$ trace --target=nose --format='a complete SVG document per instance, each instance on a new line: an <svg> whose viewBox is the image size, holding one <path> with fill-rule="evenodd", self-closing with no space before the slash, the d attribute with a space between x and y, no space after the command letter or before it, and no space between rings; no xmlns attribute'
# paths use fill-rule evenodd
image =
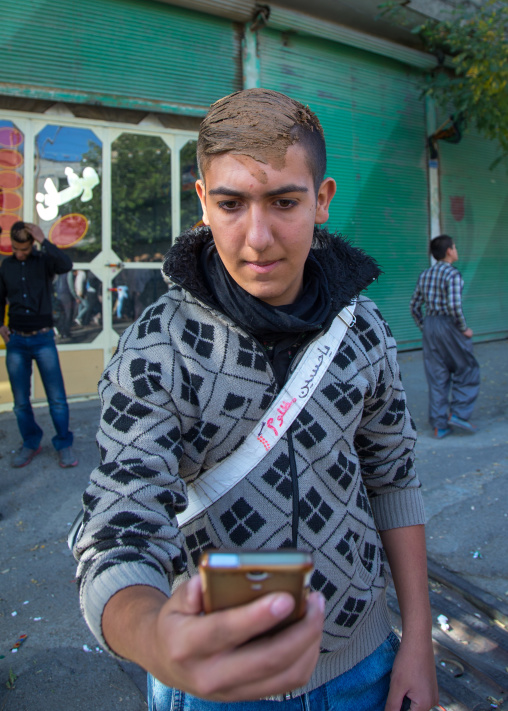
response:
<svg viewBox="0 0 508 711"><path fill-rule="evenodd" d="M248 213L246 229L246 240L248 245L257 252L261 253L273 244L273 237L272 230L269 218L261 206L256 205L252 205Z"/></svg>

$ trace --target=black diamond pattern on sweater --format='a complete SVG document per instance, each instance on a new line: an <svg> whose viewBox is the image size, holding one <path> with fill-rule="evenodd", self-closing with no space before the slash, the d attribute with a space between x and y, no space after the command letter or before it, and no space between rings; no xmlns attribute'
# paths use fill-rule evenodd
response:
<svg viewBox="0 0 508 711"><path fill-rule="evenodd" d="M150 414L153 410L133 400L118 392L111 400L110 406L105 412L103 416L104 420L120 432L127 433L136 422Z"/></svg>
<svg viewBox="0 0 508 711"><path fill-rule="evenodd" d="M300 516L314 533L318 533L322 529L333 514L333 510L320 495L314 487L311 487L304 497L300 498L299 506Z"/></svg>
<svg viewBox="0 0 508 711"><path fill-rule="evenodd" d="M193 445L198 452L203 452L207 445L216 433L218 430L218 426L210 422L198 421L191 429L183 435L183 439L187 442Z"/></svg>
<svg viewBox="0 0 508 711"><path fill-rule="evenodd" d="M250 339L240 336L239 341L239 349L237 359L237 364L247 368L252 368L256 370L262 371L266 370L266 361L256 345Z"/></svg>
<svg viewBox="0 0 508 711"><path fill-rule="evenodd" d="M361 391L355 386L344 383L337 382L330 385L323 389L323 393L333 404L342 415L347 415L363 398Z"/></svg>
<svg viewBox="0 0 508 711"><path fill-rule="evenodd" d="M322 574L319 570L315 569L312 575L311 580L311 585L312 589L316 591L320 591L328 601L330 600L337 591L337 586L335 585Z"/></svg>
<svg viewBox="0 0 508 711"><path fill-rule="evenodd" d="M192 374L185 368L181 366L182 383L180 397L191 404L195 405L199 405L198 393L203 383L203 377L196 374Z"/></svg>
<svg viewBox="0 0 508 711"><path fill-rule="evenodd" d="M202 527L192 534L186 537L186 544L187 550L195 566L197 567L201 553L213 547L213 544L205 527Z"/></svg>
<svg viewBox="0 0 508 711"><path fill-rule="evenodd" d="M353 554L351 550L351 545L355 545L359 538L359 534L349 529L343 539L339 543L336 547L337 552L345 558L348 563L352 566L354 563L354 559Z"/></svg>
<svg viewBox="0 0 508 711"><path fill-rule="evenodd" d="M214 334L214 327L204 324L192 319L187 319L182 336L182 341L190 346L201 357L210 358L213 350Z"/></svg>
<svg viewBox="0 0 508 711"><path fill-rule="evenodd" d="M230 540L237 546L242 546L251 538L253 533L257 532L266 524L266 520L243 498L239 498L233 505L230 510L225 513L221 516L222 523L229 536Z"/></svg>
<svg viewBox="0 0 508 711"><path fill-rule="evenodd" d="M131 364L130 368L134 391L136 395L141 398L147 397L157 391L163 389L160 383L162 367L160 363L150 363L141 358L136 358Z"/></svg>
<svg viewBox="0 0 508 711"><path fill-rule="evenodd" d="M366 351L369 351L373 348L379 345L380 341L379 337L366 319L361 316L357 316L356 323L356 328L360 336L360 340Z"/></svg>
<svg viewBox="0 0 508 711"><path fill-rule="evenodd" d="M349 628L353 627L358 620L367 603L365 600L357 599L349 596L342 610L335 620L335 623L340 626Z"/></svg>
<svg viewBox="0 0 508 711"><path fill-rule="evenodd" d="M285 454L281 454L270 468L263 474L262 479L286 499L290 499L292 495L292 483L289 469L290 465L289 457Z"/></svg>
<svg viewBox="0 0 508 711"><path fill-rule="evenodd" d="M147 309L138 322L138 328L137 332L140 339L143 339L150 335L160 333L162 328L160 316L163 312L164 308L162 304L158 304L148 309Z"/></svg>
<svg viewBox="0 0 508 711"><path fill-rule="evenodd" d="M325 439L326 433L322 426L305 410L303 410L298 417L293 426L294 437L307 449L310 449Z"/></svg>

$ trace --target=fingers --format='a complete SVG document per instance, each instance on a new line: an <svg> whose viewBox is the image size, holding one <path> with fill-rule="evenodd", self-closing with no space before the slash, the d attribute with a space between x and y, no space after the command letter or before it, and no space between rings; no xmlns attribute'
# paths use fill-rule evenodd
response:
<svg viewBox="0 0 508 711"><path fill-rule="evenodd" d="M247 605L205 615L198 614L202 611L201 579L197 576L178 588L160 611L157 640L163 653L157 655L159 662L164 659L164 668L158 668L155 675L165 683L176 675L182 688L200 697L215 700L253 699L285 692L305 684L313 670L318 658L324 618L324 601L319 593L310 594L306 615L302 620L273 635L261 636L290 614L294 606L294 598L287 593L269 594Z"/></svg>
<svg viewBox="0 0 508 711"><path fill-rule="evenodd" d="M319 653L324 619L323 607L317 595L310 600L307 612L304 618L274 635L260 637L238 648L234 657L230 659L224 671L223 682L223 689L234 689L235 680L245 674L245 668L250 670L249 678L245 679L244 698L259 698L261 694L265 696L276 693L282 693L303 685L308 681L317 661Z"/></svg>
<svg viewBox="0 0 508 711"><path fill-rule="evenodd" d="M214 654L240 646L249 640L269 630L290 614L294 607L294 599L289 593L273 593L248 604L198 617L198 625L193 624L196 616L203 612L202 588L199 576L193 576L189 581L179 587L168 601L161 612L162 617L168 614L182 616L179 623L186 626L185 639L189 649L200 649L203 655Z"/></svg>
<svg viewBox="0 0 508 711"><path fill-rule="evenodd" d="M318 593L310 597L307 613L302 620L271 636L262 636L236 647L231 648L223 635L219 641L208 632L201 635L202 648L199 663L203 662L200 674L193 681L197 696L217 701L257 699L267 696L284 693L307 683L318 659L324 618L322 599ZM220 634L220 622L224 620L225 613L213 613L200 620L207 621L215 619L219 626L215 631L216 636ZM263 602L266 606L262 611L273 615L272 607L278 597L269 595ZM259 607L258 602L242 607L244 616L257 613L246 608ZM229 617L225 626L238 623L237 618ZM211 646L218 650L210 655ZM253 633L251 628L247 633L251 638ZM286 612L291 609L291 605L285 608Z"/></svg>
<svg viewBox="0 0 508 711"><path fill-rule="evenodd" d="M420 638L420 642L415 645L410 641L405 644L403 639L402 644L395 660L391 676L389 695L386 702L385 711L401 711L401 707L417 711L428 711L436 705L439 697L436 676L432 647L432 643ZM404 696L407 696L411 703L403 707Z"/></svg>
<svg viewBox="0 0 508 711"><path fill-rule="evenodd" d="M32 236L36 241L41 242L46 238L41 228L33 223L25 223L26 229Z"/></svg>
<svg viewBox="0 0 508 711"><path fill-rule="evenodd" d="M189 584L184 599L174 600L178 605L178 611L187 617L180 618L177 624L182 625L182 647L192 654L192 650L199 650L200 656L208 656L237 648L253 638L266 632L290 614L294 606L294 598L289 593L276 593L265 596L249 604L202 616L196 619L194 615L197 608L196 598L198 594L195 588L198 583ZM168 603L168 608L175 612L174 606Z"/></svg>
<svg viewBox="0 0 508 711"><path fill-rule="evenodd" d="M221 688L217 690L215 683L215 675L212 679L212 684L204 690L212 700L221 701L232 701L253 700L286 693L294 689L304 686L309 681L319 656L319 641L315 644L307 646L292 659L280 655L276 649L264 648L260 654L260 665L253 664L247 677L245 673L246 665L251 663L251 658L246 656L241 668L243 672L243 683L239 688L235 671L228 665L224 669L225 674L222 681Z"/></svg>
<svg viewBox="0 0 508 711"><path fill-rule="evenodd" d="M390 690L385 707L385 711L401 711L404 707L404 711L407 709L415 708L407 705L407 703L403 706L403 702L405 694L400 692L400 690L395 690L390 687Z"/></svg>

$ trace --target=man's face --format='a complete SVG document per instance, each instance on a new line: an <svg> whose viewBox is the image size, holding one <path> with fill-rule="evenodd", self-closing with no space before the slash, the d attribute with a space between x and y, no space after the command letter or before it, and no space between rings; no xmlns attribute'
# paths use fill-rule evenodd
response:
<svg viewBox="0 0 508 711"><path fill-rule="evenodd" d="M458 259L458 253L457 248L455 244L453 244L453 246L447 249L447 256L448 260L451 264L455 263Z"/></svg>
<svg viewBox="0 0 508 711"><path fill-rule="evenodd" d="M322 224L328 220L328 208L336 188L334 179L328 178L323 181L316 197L313 178L308 167L304 149L297 145L288 148L284 167L280 170L247 156L228 153L218 155L211 159L203 181L197 180L196 189L202 205L204 223L210 226L218 252L229 274L247 292L273 306L287 305L296 301L302 289L304 267L313 239L314 224Z"/></svg>
<svg viewBox="0 0 508 711"><path fill-rule="evenodd" d="M13 255L17 260L21 261L25 261L30 255L32 251L33 245L33 241L23 242L17 242L11 239L12 251Z"/></svg>

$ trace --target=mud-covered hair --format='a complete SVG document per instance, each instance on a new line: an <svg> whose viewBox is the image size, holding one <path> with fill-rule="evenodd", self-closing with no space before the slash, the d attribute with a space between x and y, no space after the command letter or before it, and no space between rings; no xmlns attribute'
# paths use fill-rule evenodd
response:
<svg viewBox="0 0 508 711"><path fill-rule="evenodd" d="M197 145L197 157L200 173L204 180L211 160L214 156L227 153L249 156L278 170L284 167L286 151L291 145L298 144L304 148L307 158L307 164L313 178L316 194L324 177L326 169L326 147L323 130L317 116L306 106L282 93L265 89L249 89L236 92L220 99L212 104L200 127Z"/></svg>

